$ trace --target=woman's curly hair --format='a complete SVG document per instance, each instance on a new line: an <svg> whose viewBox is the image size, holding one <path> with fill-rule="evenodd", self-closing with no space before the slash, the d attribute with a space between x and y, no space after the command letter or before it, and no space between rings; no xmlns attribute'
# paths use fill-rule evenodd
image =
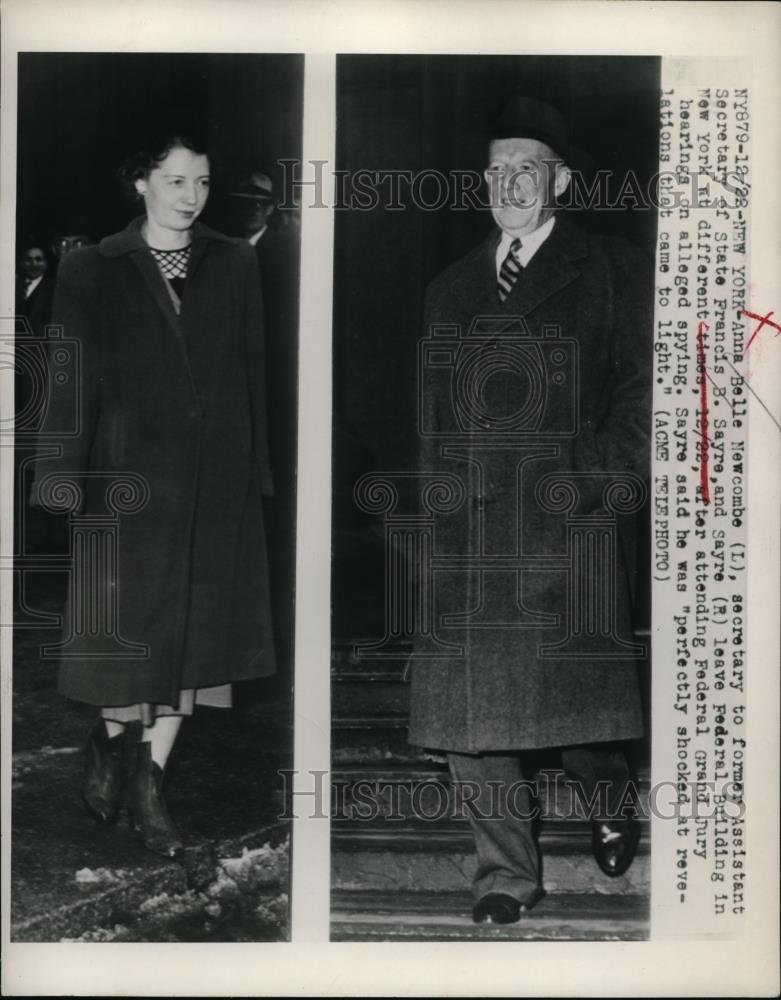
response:
<svg viewBox="0 0 781 1000"><path fill-rule="evenodd" d="M133 200L139 197L135 185L136 180L147 178L150 172L161 164L174 149L184 148L197 155L205 155L211 162L211 158L205 142L200 136L189 134L182 131L166 131L150 138L143 147L128 156L118 171L118 177L124 193Z"/></svg>

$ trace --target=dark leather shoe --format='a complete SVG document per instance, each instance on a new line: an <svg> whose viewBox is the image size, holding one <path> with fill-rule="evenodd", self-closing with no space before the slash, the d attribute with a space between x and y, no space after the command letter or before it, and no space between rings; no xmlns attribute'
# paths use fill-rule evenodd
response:
<svg viewBox="0 0 781 1000"><path fill-rule="evenodd" d="M169 858L181 857L184 850L182 839L170 817L162 793L163 772L157 763L152 760L150 743L145 741L137 743L135 766L128 788L128 817L131 828L140 833L145 846L151 851Z"/></svg>
<svg viewBox="0 0 781 1000"><path fill-rule="evenodd" d="M125 731L109 739L105 724L101 718L90 734L85 749L85 763L81 796L86 809L100 823L112 823L116 821L121 807L124 776L122 753Z"/></svg>
<svg viewBox="0 0 781 1000"><path fill-rule="evenodd" d="M635 820L622 819L593 823L592 846L594 857L601 870L609 877L616 877L625 873L633 861L640 838L640 828Z"/></svg>
<svg viewBox="0 0 781 1000"><path fill-rule="evenodd" d="M502 893L490 893L480 899L473 908L473 922L478 923L509 924L518 921L522 914L531 910L544 894L543 890L539 888L522 900L518 900L508 894Z"/></svg>

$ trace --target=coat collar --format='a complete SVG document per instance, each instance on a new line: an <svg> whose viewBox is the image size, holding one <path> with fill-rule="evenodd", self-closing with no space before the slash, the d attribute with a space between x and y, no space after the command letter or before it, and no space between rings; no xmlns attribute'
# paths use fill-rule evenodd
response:
<svg viewBox="0 0 781 1000"><path fill-rule="evenodd" d="M496 269L496 251L502 232L496 228L467 258L468 266L461 273L461 281L457 280L453 290L462 297L466 305L474 302L475 280L483 293L482 308L497 316L525 316L580 276L579 262L588 257L588 241L586 235L563 214L559 214L552 233L542 245L524 270L505 301L500 303L497 290Z"/></svg>
<svg viewBox="0 0 781 1000"><path fill-rule="evenodd" d="M574 224L566 213L559 211L556 216L556 222L549 237L542 244L528 265L530 269L533 262L545 249L554 250L559 255L567 260L574 261L584 258L588 255L588 242L585 232ZM495 227L480 248L490 248L491 252L495 255L502 233L500 229Z"/></svg>
<svg viewBox="0 0 781 1000"><path fill-rule="evenodd" d="M124 230L106 237L98 244L98 250L101 255L108 258L118 257L139 250L147 249L147 245L141 234L141 226L144 221L145 217L141 216L132 220ZM238 244L239 240L224 235L196 221L193 226L193 249L195 253L197 243L211 240L231 244Z"/></svg>
<svg viewBox="0 0 781 1000"><path fill-rule="evenodd" d="M139 270L152 296L161 310L169 325L180 340L182 337L179 318L174 308L164 279L141 234L141 227L145 217L141 216L133 220L125 229L102 240L98 246L98 251L102 256L110 259L129 256ZM238 240L223 235L197 222L193 226L192 254L189 265L188 281L192 278L201 260L208 248L210 242L220 242L228 244L238 244Z"/></svg>

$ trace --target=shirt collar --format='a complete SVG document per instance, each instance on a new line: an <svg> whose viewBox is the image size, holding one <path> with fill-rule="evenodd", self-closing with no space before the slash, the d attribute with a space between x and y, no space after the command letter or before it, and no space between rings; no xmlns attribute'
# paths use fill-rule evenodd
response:
<svg viewBox="0 0 781 1000"><path fill-rule="evenodd" d="M260 230L251 236L248 241L251 245L256 246L260 239L267 230L268 226L266 225Z"/></svg>
<svg viewBox="0 0 781 1000"><path fill-rule="evenodd" d="M28 298L35 289L36 289L43 279L44 275L42 274L37 277L31 280L28 285L25 281L24 288L24 297Z"/></svg>
<svg viewBox="0 0 781 1000"><path fill-rule="evenodd" d="M521 237L522 245L516 256L520 264L525 267L536 253L545 241L552 233L556 220L555 214L545 223L531 233ZM496 252L496 267L498 276L503 262L507 255L514 237L503 231Z"/></svg>

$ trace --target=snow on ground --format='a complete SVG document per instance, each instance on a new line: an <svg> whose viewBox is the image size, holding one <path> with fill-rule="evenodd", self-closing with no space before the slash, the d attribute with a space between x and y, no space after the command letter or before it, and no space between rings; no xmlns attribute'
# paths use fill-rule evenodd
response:
<svg viewBox="0 0 781 1000"><path fill-rule="evenodd" d="M75 938L61 938L66 942L175 941L211 940L218 941L286 940L287 936L288 896L285 890L289 868L289 839L276 847L266 844L256 849L244 849L239 857L223 858L217 862L211 882L202 890L189 889L179 894L160 893L145 900L131 919L108 928L94 928ZM122 870L84 868L75 873L76 881L85 884L111 884L121 880L127 873Z"/></svg>

